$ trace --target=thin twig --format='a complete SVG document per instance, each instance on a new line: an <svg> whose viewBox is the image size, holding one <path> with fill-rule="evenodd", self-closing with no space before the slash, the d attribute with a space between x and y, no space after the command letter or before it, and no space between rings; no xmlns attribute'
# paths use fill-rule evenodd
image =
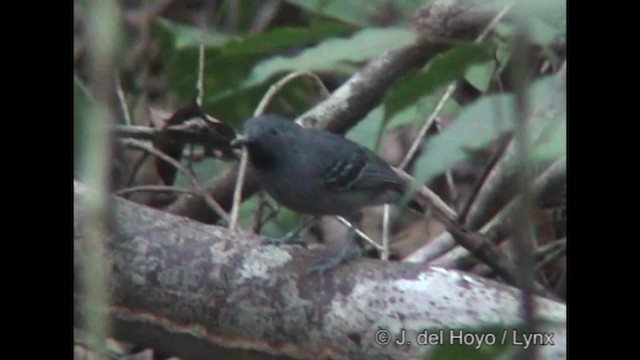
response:
<svg viewBox="0 0 640 360"><path fill-rule="evenodd" d="M132 125L132 122L128 105L127 105L124 92L122 86L119 74L115 74L114 79L115 77L115 82L117 95L120 103L126 125Z"/></svg>
<svg viewBox="0 0 640 360"><path fill-rule="evenodd" d="M131 171L130 172L128 179L126 183L126 187L130 187L134 186L134 184L140 170L145 162L148 158L149 157L149 153L148 152L144 152L144 154L137 159L136 159Z"/></svg>
<svg viewBox="0 0 640 360"><path fill-rule="evenodd" d="M259 205L254 217L253 232L259 235L263 226L277 215L279 210L278 203L274 206L265 199L264 192L259 192L257 195L259 199ZM266 216L263 216L264 210L266 207L269 211Z"/></svg>
<svg viewBox="0 0 640 360"><path fill-rule="evenodd" d="M97 102L96 101L93 95L86 85L85 85L76 73L74 71L74 82L78 87L91 104L95 104Z"/></svg>
<svg viewBox="0 0 640 360"><path fill-rule="evenodd" d="M530 216L530 211L533 207L532 193L529 184L531 169L529 150L529 127L530 105L528 100L530 81L529 71L531 67L529 44L529 34L525 20L522 16L514 37L513 66L511 77L514 84L515 107L517 127L514 139L519 160L517 164L516 179L522 202L516 207L511 243L518 267L517 268L518 284L523 291L522 308L525 332L530 333L535 333L537 327L535 321L536 304L533 295L535 269L532 256L532 252L535 248L532 222ZM524 359L533 360L537 358L537 350L535 346L523 351Z"/></svg>
<svg viewBox="0 0 640 360"><path fill-rule="evenodd" d="M377 250L382 251L384 250L382 245L381 245L376 242L363 232L361 230L354 226L356 234L368 242L377 249ZM349 222L349 221L344 218L340 216L336 216L336 219L342 223L349 228L353 225Z"/></svg>
<svg viewBox="0 0 640 360"><path fill-rule="evenodd" d="M110 128L115 137L119 137L132 138L144 140L155 140L161 137L170 137L173 141L187 143L206 145L210 145L211 143L220 142L220 139L216 137L208 130L207 123L199 119L192 119L181 124L169 126L165 128L154 128L146 126L126 125L114 125Z"/></svg>
<svg viewBox="0 0 640 360"><path fill-rule="evenodd" d="M88 3L88 68L91 81L90 85L95 102L91 103L84 111L85 120L92 120L86 130L83 146L83 155L82 174L87 186L86 196L82 204L86 212L86 222L82 230L85 240L82 245L87 255L82 261L83 269L80 275L80 285L86 295L81 310L86 315L84 323L89 336L90 349L102 349L110 331L108 308L112 296L109 290L110 271L111 267L106 257L106 246L112 223L112 209L108 195L110 162L112 151L111 137L108 128L115 120L108 106L114 99L115 89L113 78L117 64L116 59L120 37L119 19L120 10L117 2L93 0ZM104 17L110 18L108 22L101 21Z"/></svg>
<svg viewBox="0 0 640 360"><path fill-rule="evenodd" d="M420 184L416 184L417 188L416 189L416 194L423 198L428 202L444 217L443 221L446 223L450 222L454 222L457 217L457 213L452 209L436 194L424 185ZM408 183L414 183L415 181L413 177L403 170L398 168L392 168L402 179Z"/></svg>
<svg viewBox="0 0 640 360"><path fill-rule="evenodd" d="M217 158L217 157L214 151L209 152L207 151L203 148L194 148L192 149L184 149L182 154L182 158L191 160L193 162L200 162L206 158L207 156L211 156L215 158Z"/></svg>
<svg viewBox="0 0 640 360"><path fill-rule="evenodd" d="M432 125L447 101L456 89L456 82L452 82L454 83L449 84L446 90L440 99L436 106L419 131L418 135L412 144L409 150L403 159L398 168L404 169L407 165L413 158L431 125Z"/></svg>
<svg viewBox="0 0 640 360"><path fill-rule="evenodd" d="M136 186L123 189L116 191L115 195L121 196L132 193L137 192L167 192L184 193L194 195L198 193L192 190L172 186L158 185L142 185L140 186Z"/></svg>
<svg viewBox="0 0 640 360"><path fill-rule="evenodd" d="M134 139L121 139L122 145L140 149L152 154L172 165L181 172L186 175L200 196L202 196L209 207L226 222L229 223L230 218L226 211L212 198L210 194L206 192L192 173L185 167L177 161L159 150L148 144Z"/></svg>
<svg viewBox="0 0 640 360"><path fill-rule="evenodd" d="M204 90L204 69L205 65L204 58L204 41L202 40L199 46L199 60L198 75L196 87L197 91L196 102L199 107L202 107L203 102Z"/></svg>
<svg viewBox="0 0 640 360"><path fill-rule="evenodd" d="M270 0L265 2L265 3L254 18L251 24L250 29L250 33L254 34L262 32L268 26L278 13L278 11L282 2L281 0Z"/></svg>
<svg viewBox="0 0 640 360"><path fill-rule="evenodd" d="M455 207L457 207L458 201L458 192L456 188L454 179L451 170L447 170L445 173L445 180L446 186L450 199L450 203Z"/></svg>
<svg viewBox="0 0 640 360"><path fill-rule="evenodd" d="M536 258L540 258L539 262L536 265L536 272L543 268L548 264L552 262L556 259L562 255L566 253L566 238L564 238L559 240L555 241L540 248L535 252L534 257Z"/></svg>
<svg viewBox="0 0 640 360"><path fill-rule="evenodd" d="M472 253L480 259L508 283L517 287L519 281L518 276L519 269L500 248L481 234L476 232L468 232L457 224L448 228L448 230L459 244ZM551 298L556 298L539 283L532 282L532 289L539 295Z"/></svg>
<svg viewBox="0 0 640 360"><path fill-rule="evenodd" d="M242 146L241 150L241 154L240 161L236 183L234 189L233 199L231 211L231 220L229 224L229 229L235 231L237 226L238 217L239 213L240 203L242 199L242 188L244 184L248 162L248 151L246 146Z"/></svg>
<svg viewBox="0 0 640 360"><path fill-rule="evenodd" d="M451 169L447 169L445 173L445 181L447 190L453 206L456 207L457 203L458 195L452 173ZM439 133L443 130L440 123L437 119L434 125L434 129Z"/></svg>
<svg viewBox="0 0 640 360"><path fill-rule="evenodd" d="M293 72L287 75L271 86L265 95L264 95L256 109L253 116L256 117L262 115L275 96L289 83L298 78L303 77L308 77L316 82L322 96L325 97L331 96L327 89L318 76L311 72L307 71L296 71L298 72Z"/></svg>
<svg viewBox="0 0 640 360"><path fill-rule="evenodd" d="M562 249L566 247L566 237L561 239L555 240L549 243L544 245L537 248L533 255L534 259L540 260L552 253L558 250Z"/></svg>
<svg viewBox="0 0 640 360"><path fill-rule="evenodd" d="M187 160L187 168L191 171L193 172L193 158L191 157L189 157L185 160ZM189 153L193 153L194 152L195 144L193 143L189 143ZM183 151L184 153L184 148Z"/></svg>
<svg viewBox="0 0 640 360"><path fill-rule="evenodd" d="M119 74L115 74L114 78L115 78L116 91L124 117L125 121L125 127L131 127L133 123L132 122L130 115L129 107L126 101L123 89L121 83ZM147 157L147 152L141 157L140 157L134 165L127 182L128 187L133 183L142 165ZM119 125L113 125L114 128ZM116 134L112 132L113 136Z"/></svg>
<svg viewBox="0 0 640 360"><path fill-rule="evenodd" d="M493 29L497 24L516 3L516 1L511 1L505 5L501 11L495 16L485 28L475 41L477 44L483 41Z"/></svg>
<svg viewBox="0 0 640 360"><path fill-rule="evenodd" d="M486 180L492 172L498 162L502 157L511 139L510 137L500 141L495 152L491 157L484 168L482 173L472 189L471 194L465 203L459 216L458 220L460 224L466 224L466 220L472 205L475 201Z"/></svg>
<svg viewBox="0 0 640 360"><path fill-rule="evenodd" d="M382 226L383 224L382 235L382 245L381 260L385 261L389 259L389 218L390 206L385 203L383 213L383 219Z"/></svg>
<svg viewBox="0 0 640 360"><path fill-rule="evenodd" d="M237 227L238 218L242 192L242 188L246 174L247 165L248 161L248 152L246 147L242 147L240 162L239 168L238 177L234 191L233 204L231 212L231 219L229 223L229 230L235 231Z"/></svg>

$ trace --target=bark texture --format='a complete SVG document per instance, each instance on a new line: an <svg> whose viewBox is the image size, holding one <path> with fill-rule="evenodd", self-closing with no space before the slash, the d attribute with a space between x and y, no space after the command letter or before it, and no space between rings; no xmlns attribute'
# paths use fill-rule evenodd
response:
<svg viewBox="0 0 640 360"><path fill-rule="evenodd" d="M376 344L376 335L381 329L390 331L392 341L406 329L406 338L410 340L425 329L468 329L499 325L511 330L520 320L520 291L500 283L457 271L426 267L417 264L361 259L344 265L322 276L307 273L309 266L321 253L296 246L261 245L257 236L234 233L222 228L203 224L119 199L114 199L115 229L104 248L112 276L108 285L112 303L108 310L113 324L114 337L189 359L284 359L288 358L377 359L419 358L435 346L398 346ZM551 323L545 331L553 334L553 345L541 346L540 353L545 359L560 359L566 356L566 308L564 304L536 297L539 317ZM83 315L79 303L84 297L78 281L83 259L89 251L82 238L85 215L81 200L86 191L82 184L74 181L74 278L75 320L79 325Z"/></svg>

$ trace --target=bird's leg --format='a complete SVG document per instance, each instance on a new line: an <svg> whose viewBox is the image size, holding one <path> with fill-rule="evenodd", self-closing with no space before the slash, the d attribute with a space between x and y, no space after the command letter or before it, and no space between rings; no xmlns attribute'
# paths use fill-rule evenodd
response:
<svg viewBox="0 0 640 360"><path fill-rule="evenodd" d="M356 224L361 218L361 214L347 218L347 219L351 225L348 232L345 243L337 254L330 254L326 255L315 263L309 271L310 274L316 272L321 275L325 272L331 270L341 264L347 262L360 256L361 254L360 248L356 245L354 249L354 245L356 238Z"/></svg>
<svg viewBox="0 0 640 360"><path fill-rule="evenodd" d="M306 246L305 242L299 238L300 233L307 228L317 221L319 217L315 216L307 216L301 223L298 227L281 237L277 238L267 238L262 242L265 244L275 245L286 244L298 244L304 246Z"/></svg>

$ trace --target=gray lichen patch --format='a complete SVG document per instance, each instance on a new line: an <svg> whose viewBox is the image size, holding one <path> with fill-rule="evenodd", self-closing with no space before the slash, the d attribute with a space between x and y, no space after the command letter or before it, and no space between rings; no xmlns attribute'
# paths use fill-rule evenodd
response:
<svg viewBox="0 0 640 360"><path fill-rule="evenodd" d="M239 283L241 284L247 281L258 279L268 280L272 277L271 270L279 268L292 260L291 254L283 249L273 246L266 247L260 246L248 250L244 255L241 266L238 271L239 279Z"/></svg>
<svg viewBox="0 0 640 360"><path fill-rule="evenodd" d="M466 329L499 323L506 326L512 326L521 322L519 291L508 287L501 287L492 281L456 271L441 269L432 269L414 276L409 276L405 278L387 279L382 278L372 279L361 278L354 286L350 294L336 293L325 316L325 331L334 334L339 333L346 337L360 329L368 329L367 334L359 342L362 348L379 347L374 341L374 333L380 329L385 329L394 338L401 338L402 332L406 332L405 336L413 337L427 329ZM545 319L562 323L567 320L563 307L548 300L539 298L538 303L545 308ZM351 347L359 345L351 342L345 346ZM421 319L416 322L410 319ZM404 300L399 303L398 299Z"/></svg>

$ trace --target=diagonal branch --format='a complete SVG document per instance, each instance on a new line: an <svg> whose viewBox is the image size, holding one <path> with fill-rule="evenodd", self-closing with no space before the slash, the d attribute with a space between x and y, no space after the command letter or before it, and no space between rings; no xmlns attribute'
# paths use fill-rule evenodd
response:
<svg viewBox="0 0 640 360"><path fill-rule="evenodd" d="M431 263L435 265L449 267L455 260L465 255L469 255L469 252L463 248L458 248L439 258L438 257L455 246L457 244L449 232L444 232L435 239L429 244L437 243L437 246L426 246L415 252L403 260L409 262L420 262ZM562 157L555 162L534 181L531 188L532 198L536 201L545 197L550 193L555 192L566 179L566 157ZM496 215L493 219L480 229L479 233L483 234L489 239L494 241L505 236L512 224L512 219L514 210L519 204L520 198L515 198Z"/></svg>

